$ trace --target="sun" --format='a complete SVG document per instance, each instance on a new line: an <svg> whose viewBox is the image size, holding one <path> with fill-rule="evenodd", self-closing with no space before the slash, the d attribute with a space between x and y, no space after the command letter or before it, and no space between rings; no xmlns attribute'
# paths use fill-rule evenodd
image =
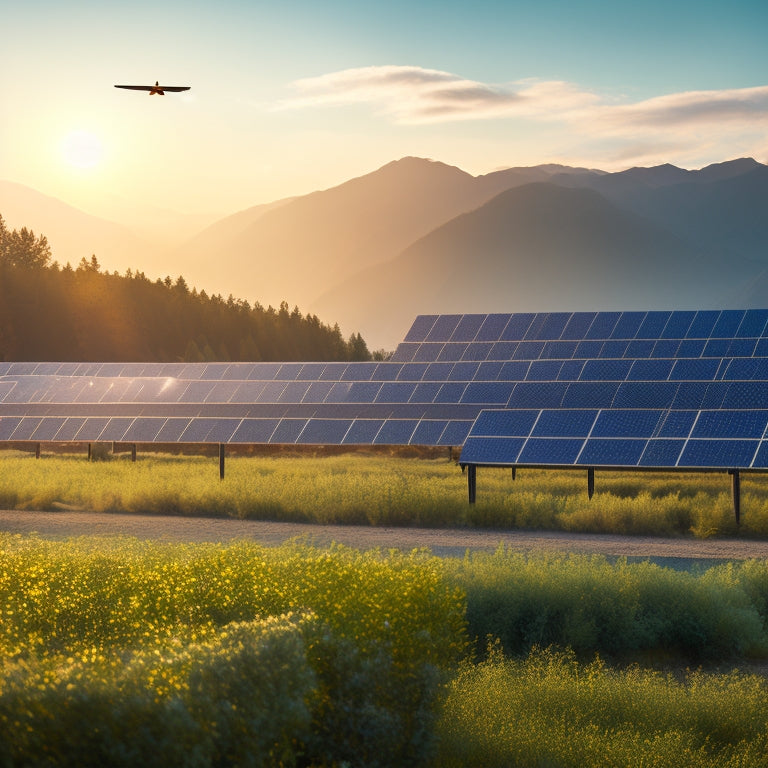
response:
<svg viewBox="0 0 768 768"><path fill-rule="evenodd" d="M84 130L75 130L63 138L61 147L64 160L73 167L81 169L90 169L98 165L102 157L103 149L100 139L94 134Z"/></svg>

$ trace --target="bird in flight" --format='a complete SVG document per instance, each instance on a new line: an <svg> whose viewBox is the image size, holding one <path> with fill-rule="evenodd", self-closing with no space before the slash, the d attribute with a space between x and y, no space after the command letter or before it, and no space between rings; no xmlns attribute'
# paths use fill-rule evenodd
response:
<svg viewBox="0 0 768 768"><path fill-rule="evenodd" d="M114 87L118 88L144 91L148 91L150 95L165 95L165 91L172 92L177 92L186 91L191 88L187 86L160 86L157 80L154 86L134 85L115 85Z"/></svg>

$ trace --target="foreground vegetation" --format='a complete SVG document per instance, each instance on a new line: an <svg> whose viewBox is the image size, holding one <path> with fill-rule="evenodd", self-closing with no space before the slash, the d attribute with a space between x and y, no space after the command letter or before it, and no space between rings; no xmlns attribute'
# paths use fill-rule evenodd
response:
<svg viewBox="0 0 768 768"><path fill-rule="evenodd" d="M0 690L0 765L222 766L315 764L398 765L419 764L428 749L440 673L456 664L465 651L463 601L457 588L440 578L438 562L418 555L381 557L344 550L321 551L299 546L270 550L246 543L227 546L164 546L126 541L79 540L63 543L0 536L0 648L4 660Z"/></svg>
<svg viewBox="0 0 768 768"><path fill-rule="evenodd" d="M57 542L0 533L0 765L5 766L344 766L742 766L768 766L768 684L763 676L734 671L665 673L625 664L632 654L685 664L728 660L728 668L768 654L768 565L764 561L722 566L697 574L585 556L519 555L503 551L444 562L423 552L360 553L340 546L321 550L298 542L271 549L251 543L187 545L90 538Z"/></svg>
<svg viewBox="0 0 768 768"><path fill-rule="evenodd" d="M467 504L466 478L448 457L429 460L376 455L351 454L321 457L229 456L224 481L220 481L215 457L142 455L134 465L126 454L109 461L87 463L83 455L45 456L37 462L30 454L0 451L0 508L53 509L66 505L94 511L227 516L241 518L379 525L458 526L537 529L620 534L768 537L768 479L761 475L743 476L741 527L736 526L731 507L729 479L726 474L596 473L596 493L590 501L586 494L586 472L521 470L513 482L509 470L481 468L478 473L478 503Z"/></svg>

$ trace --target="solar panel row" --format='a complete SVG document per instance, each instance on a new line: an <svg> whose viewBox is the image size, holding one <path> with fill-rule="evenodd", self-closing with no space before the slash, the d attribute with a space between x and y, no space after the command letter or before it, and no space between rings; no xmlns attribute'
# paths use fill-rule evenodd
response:
<svg viewBox="0 0 768 768"><path fill-rule="evenodd" d="M544 410L484 411L475 422L462 450L461 462L472 464L590 466L668 468L768 468L768 410L665 410L653 409L631 410Z"/></svg>
<svg viewBox="0 0 768 768"><path fill-rule="evenodd" d="M502 360L573 360L639 358L679 358L762 357L768 352L768 338L747 337L736 339L679 339L649 340L523 341L473 342L440 342L404 343L399 345L393 357L394 361L403 363L456 362L478 362Z"/></svg>
<svg viewBox="0 0 768 768"><path fill-rule="evenodd" d="M768 309L749 310L660 311L636 312L584 312L526 313L477 315L424 315L417 317L403 342L493 341L506 340L608 339L725 338L759 337L765 335L768 322Z"/></svg>
<svg viewBox="0 0 768 768"><path fill-rule="evenodd" d="M303 418L139 417L8 416L0 418L0 441L61 442L193 443L349 445L410 445L455 446L463 443L472 425L472 420L451 419L359 418Z"/></svg>
<svg viewBox="0 0 768 768"><path fill-rule="evenodd" d="M687 378L649 379L621 379L608 373L601 379L595 372L586 380L565 378L561 371L556 380L526 378L521 380L406 382L311 382L295 383L273 382L190 382L175 380L170 384L162 380L142 379L90 379L40 376L0 379L0 405L6 413L17 408L86 406L103 409L162 404L169 413L183 406L197 406L201 409L222 406L275 405L316 407L320 411L360 405L420 408L423 414L446 405L464 406L475 415L486 407L531 408L727 408L768 408L768 380L705 378L704 373L694 366Z"/></svg>

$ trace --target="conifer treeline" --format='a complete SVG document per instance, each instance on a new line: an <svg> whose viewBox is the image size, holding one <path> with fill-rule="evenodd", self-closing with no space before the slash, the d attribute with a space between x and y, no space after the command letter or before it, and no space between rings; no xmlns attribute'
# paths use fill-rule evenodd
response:
<svg viewBox="0 0 768 768"><path fill-rule="evenodd" d="M30 230L9 231L0 215L0 361L136 361L159 362L216 360L226 361L304 360L308 361L359 360L372 359L366 343L358 333L345 340L337 325L330 327L313 315L303 316L296 307L292 312L284 301L277 310L215 295L189 288L183 277L151 281L142 272L110 273L102 271L95 256L73 268L68 264L62 267L52 260L46 237L36 237Z"/></svg>

